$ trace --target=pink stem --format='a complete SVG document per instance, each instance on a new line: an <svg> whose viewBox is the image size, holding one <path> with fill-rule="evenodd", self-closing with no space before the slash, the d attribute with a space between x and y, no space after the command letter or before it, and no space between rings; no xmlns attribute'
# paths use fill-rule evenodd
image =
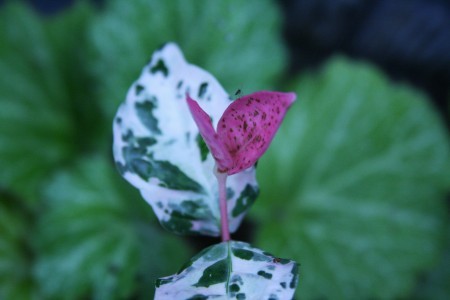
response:
<svg viewBox="0 0 450 300"><path fill-rule="evenodd" d="M228 221L228 216L226 191L226 187L227 173L223 173L219 171L216 168L215 172L214 172L218 181L219 201L221 221L221 232L222 240L223 242L231 240L230 239L230 235Z"/></svg>

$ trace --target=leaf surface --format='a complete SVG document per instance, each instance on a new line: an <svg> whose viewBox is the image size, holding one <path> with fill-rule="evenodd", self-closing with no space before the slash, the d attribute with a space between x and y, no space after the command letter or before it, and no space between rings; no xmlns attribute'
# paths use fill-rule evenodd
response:
<svg viewBox="0 0 450 300"><path fill-rule="evenodd" d="M221 171L225 171L233 166L233 160L230 153L224 144L224 140L221 140L212 124L210 116L206 112L202 110L198 103L187 95L186 98L189 109L198 128L200 134L207 146L215 160L219 170Z"/></svg>
<svg viewBox="0 0 450 300"><path fill-rule="evenodd" d="M197 67L187 63L178 47L172 43L165 46L154 54L149 64L143 68L140 78L130 88L125 103L120 106L114 121L114 156L119 170L125 179L140 190L143 197L152 207L161 223L166 229L179 234L202 234L218 236L220 213L218 203L218 184L213 174L214 160L211 154L202 147L203 140L191 115L185 99L187 93L198 95L199 103L210 115L215 125L230 102L228 96L213 76ZM256 182L254 168L250 168L244 172L229 177L227 185L230 230L235 232L243 217L257 196L258 187Z"/></svg>
<svg viewBox="0 0 450 300"><path fill-rule="evenodd" d="M227 95L213 76L197 67L187 63L178 47L174 44L168 44L153 55L151 62L143 69L141 76L130 88L125 103L121 105L114 121L114 155L118 168L124 177L137 188L153 208L162 225L167 229L179 234L197 233L216 236L219 234L219 224L218 189L216 180L212 174L215 162L210 153L205 154L199 142L203 143L198 129L190 113L184 98L187 93L197 93L202 104L216 124L225 109L230 102ZM235 231L246 212L256 197L258 191L254 170L251 168L228 179L228 206L230 217L230 230ZM232 214L238 204L241 208L239 214ZM245 189L252 189L254 193L245 193ZM244 196L246 201L237 203Z"/></svg>
<svg viewBox="0 0 450 300"><path fill-rule="evenodd" d="M294 88L299 100L287 116L271 147L258 165L259 181L264 190L255 208L262 225L256 241L264 248L281 255L291 257L302 264L303 280L297 296L303 299L325 298L342 299L393 298L406 297L411 290L418 274L430 267L440 254L446 218L444 200L450 182L449 140L442 123L423 95L404 86L391 84L381 73L369 66L336 59L328 64L320 74L305 76L295 83Z"/></svg>
<svg viewBox="0 0 450 300"><path fill-rule="evenodd" d="M269 146L283 119L289 107L294 101L296 97L294 93L288 93L265 91L259 91L242 97L234 101L225 111L218 124L217 133L220 139L233 157L233 164L228 172L229 175L242 171L254 165L258 159L262 156Z"/></svg>
<svg viewBox="0 0 450 300"><path fill-rule="evenodd" d="M259 249L254 248L243 242L230 241L217 244L205 249L193 258L175 275L158 279L156 283L157 290L154 299L278 299L292 299L296 287L298 278L298 265L294 261L278 258Z"/></svg>
<svg viewBox="0 0 450 300"><path fill-rule="evenodd" d="M27 211L18 201L2 193L0 196L0 299L31 299L31 297L37 295L37 290L32 277L31 267L33 254L29 237L27 234L31 224L30 216Z"/></svg>
<svg viewBox="0 0 450 300"><path fill-rule="evenodd" d="M126 299L131 298L146 299L154 293L153 287L156 276L168 270L176 270L182 262L189 257L190 248L178 239L171 237L162 231L156 223L150 208L139 197L135 190L122 180L115 171L113 165L95 156L78 161L77 165L52 177L45 190L44 214L40 220L36 232L38 253L34 273L39 283L44 299L80 299L84 298L103 299Z"/></svg>
<svg viewBox="0 0 450 300"><path fill-rule="evenodd" d="M448 283L450 280L450 270L448 266L450 265L450 225L447 228L447 234L446 247L444 252L440 258L439 263L435 265L433 269L419 277L418 284L415 289L411 294L410 299L416 300L425 299L443 300L447 299L450 294L450 287Z"/></svg>
<svg viewBox="0 0 450 300"><path fill-rule="evenodd" d="M294 93L288 93L265 91L260 91L242 97L236 100L229 105L219 120L217 130L213 128L209 115L188 95L186 97L187 103L194 120L198 127L200 133L211 152L217 164L218 170L229 175L235 174L252 167L267 149L282 121L288 108L292 104L296 97Z"/></svg>
<svg viewBox="0 0 450 300"><path fill-rule="evenodd" d="M98 86L104 110L109 118L113 117L117 106L121 103L130 83L138 76L139 70L148 59L152 51L166 42L173 41L180 45L188 60L215 74L230 94L234 94L236 90L241 89L247 94L257 90L272 88L280 76L286 60L286 56L282 44L280 11L272 0L254 0L250 1L228 0L205 1L189 0L162 1L156 0L137 0L132 2L116 0L107 2L104 12L95 22L91 30L92 50L92 69L100 81ZM197 95L191 94L195 100Z"/></svg>
<svg viewBox="0 0 450 300"><path fill-rule="evenodd" d="M95 104L89 101L89 79L81 50L84 44L84 30L90 19L91 11L87 5L76 5L71 11L50 20L43 20L37 16L25 4L7 3L0 11L0 91L1 106L0 113L0 185L10 188L14 192L27 199L35 199L38 187L47 174L72 156L78 150L84 150L92 133L96 132L98 126L91 126L94 116L98 125L98 117Z"/></svg>

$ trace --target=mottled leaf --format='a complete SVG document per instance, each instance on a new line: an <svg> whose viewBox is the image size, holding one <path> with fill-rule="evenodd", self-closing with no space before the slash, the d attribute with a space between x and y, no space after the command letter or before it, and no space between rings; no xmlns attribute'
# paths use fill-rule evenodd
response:
<svg viewBox="0 0 450 300"><path fill-rule="evenodd" d="M337 59L329 64L320 74L305 76L293 86L301 101L293 106L271 147L258 165L259 178L264 189L256 207L262 228L257 237L258 243L266 249L301 262L304 276L297 295L302 299L394 299L408 296L419 273L432 266L442 249L443 232L447 216L443 200L449 189L450 178L449 141L442 123L424 96L404 86L389 83L385 77L372 67Z"/></svg>
<svg viewBox="0 0 450 300"><path fill-rule="evenodd" d="M149 64L143 68L140 78L129 89L125 103L120 106L114 121L114 156L119 170L124 177L139 190L144 198L153 208L162 225L167 229L180 234L197 233L215 236L219 235L219 224L218 187L216 179L213 175L214 160L211 154L206 152L199 139L199 131L189 111L185 98L186 93L202 95L198 102L210 115L215 126L230 102L228 96L213 76L199 68L186 62L178 47L172 43L165 46L154 54ZM254 168L250 168L246 171L228 178L227 187L229 191L228 204L230 219L230 228L232 232L236 230L246 212L254 201L258 193ZM237 201L244 198L246 201Z"/></svg>
<svg viewBox="0 0 450 300"><path fill-rule="evenodd" d="M247 243L232 241L214 245L202 251L193 258L175 275L158 279L156 283L156 289L155 299L258 299L265 300L271 299L275 300L292 299L298 280L298 265L294 261L278 258L259 249L253 248Z"/></svg>
<svg viewBox="0 0 450 300"><path fill-rule="evenodd" d="M176 270L179 266L191 253L189 248L178 239L171 237L159 228L149 207L140 199L138 193L115 173L113 165L98 157L77 161L76 166L53 177L45 190L44 213L36 230L38 251L37 262L34 271L43 295L42 299L149 299L154 292L153 288L155 277L168 270Z"/></svg>

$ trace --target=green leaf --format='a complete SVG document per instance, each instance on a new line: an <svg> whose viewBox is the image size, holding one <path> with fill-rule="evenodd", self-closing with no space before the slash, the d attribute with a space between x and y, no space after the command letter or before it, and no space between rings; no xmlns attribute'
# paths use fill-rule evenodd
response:
<svg viewBox="0 0 450 300"><path fill-rule="evenodd" d="M171 42L155 53L149 64L143 69L140 77L130 88L125 102L120 107L114 121L114 156L118 169L124 177L139 190L144 198L152 207L161 223L166 229L179 234L201 234L218 236L220 232L220 214L218 202L218 185L213 173L215 162L213 157L199 141L199 131L189 111L185 98L186 93L199 96L198 101L212 118L215 126L231 100L214 77L205 71L186 62L179 48ZM227 182L230 231L235 231L246 213L257 197L258 190L253 167L243 172L228 177Z"/></svg>
<svg viewBox="0 0 450 300"><path fill-rule="evenodd" d="M292 299L298 281L298 265L293 261L286 259L281 259L263 251L252 247L247 243L232 241L214 245L202 251L193 258L175 275L158 279L156 283L156 289L155 299L281 299Z"/></svg>
<svg viewBox="0 0 450 300"><path fill-rule="evenodd" d="M0 94L1 101L0 120L0 160L2 164L0 172L0 185L9 187L21 196L31 199L35 198L36 188L51 170L63 162L70 158L77 149L82 150L89 144L88 136L98 128L98 114L89 92L90 83L81 51L85 46L84 29L88 22L91 12L90 7L83 5L77 5L69 12L50 20L43 20L38 17L24 5L16 3L5 5L0 12ZM95 117L96 126L91 126Z"/></svg>
<svg viewBox="0 0 450 300"><path fill-rule="evenodd" d="M169 41L173 41L180 45L189 60L215 74L231 95L240 88L247 94L257 90L270 89L279 78L284 66L286 56L282 47L280 11L272 0L263 0L242 1L238 0L219 0L213 1L183 0L167 1L151 0L123 1L108 1L105 11L95 22L91 31L93 62L93 70L101 82L99 86L104 110L108 116L113 117L116 108L122 100L131 82L137 77L138 71L156 48ZM163 65L155 64L156 70Z"/></svg>
<svg viewBox="0 0 450 300"><path fill-rule="evenodd" d="M419 300L423 299L446 300L450 294L450 285L448 284L450 281L450 226L447 226L447 232L446 249L441 257L438 264L428 273L424 274L420 277L421 280L409 298L410 299L415 299Z"/></svg>
<svg viewBox="0 0 450 300"><path fill-rule="evenodd" d="M45 298L60 299L126 299L130 298L147 299L153 295L153 285L157 275L177 269L190 253L190 249L183 243L168 236L159 230L154 221L151 210L139 197L137 193L116 174L112 165L97 157L92 157L78 162L74 168L61 173L51 180L45 192L46 202L43 208L45 212L40 221L38 229L38 258L35 273Z"/></svg>
<svg viewBox="0 0 450 300"><path fill-rule="evenodd" d="M32 295L37 296L36 291L31 272L32 255L32 251L28 233L31 226L30 217L26 209L16 200L1 193L0 198L0 299L32 299Z"/></svg>
<svg viewBox="0 0 450 300"><path fill-rule="evenodd" d="M293 106L272 145L258 166L260 184L264 188L256 208L262 227L256 240L263 247L301 262L304 276L297 297L304 299L326 298L339 299L366 299L370 298L391 299L408 295L419 272L429 268L440 253L446 214L443 200L450 187L449 141L441 121L423 95L404 86L390 84L382 74L368 65L352 63L342 59L335 59L319 74L305 76L294 85L299 99Z"/></svg>

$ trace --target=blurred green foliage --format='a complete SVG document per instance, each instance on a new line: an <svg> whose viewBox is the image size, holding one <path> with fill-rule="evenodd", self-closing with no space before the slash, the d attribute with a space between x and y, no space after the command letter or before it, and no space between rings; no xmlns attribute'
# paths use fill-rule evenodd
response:
<svg viewBox="0 0 450 300"><path fill-rule="evenodd" d="M421 277L419 283L416 287L413 293L412 299L436 299L443 300L447 299L450 294L450 287L449 283L450 275L450 228L448 225L447 230L446 242L445 245L446 249L444 253L440 258L438 262L431 271Z"/></svg>
<svg viewBox="0 0 450 300"><path fill-rule="evenodd" d="M82 44L88 12L86 8L80 8L76 11L51 22L44 22L28 9L16 4L4 8L0 13L0 29L2 41L0 45L0 95L2 106L0 113L0 154L2 165L0 176L1 184L11 188L26 200L35 200L37 188L43 176L45 176L59 164L72 158L77 147L83 147L81 141L77 126L82 126L87 129L88 124L82 122L78 125L77 118L78 104L91 96L85 83L89 80L84 62L80 61L78 46ZM86 134L91 132L85 129Z"/></svg>
<svg viewBox="0 0 450 300"><path fill-rule="evenodd" d="M307 74L289 84L281 82L286 60L280 32L281 15L272 1L244 1L232 0L210 1L121 1L108 1L104 10L97 11L82 3L55 17L43 19L17 1L0 8L0 275L0 299L151 299L154 278L172 274L193 253L186 241L163 231L156 223L150 208L115 171L110 157L111 125L113 114L155 48L168 41L177 41L189 60L214 74L231 94L241 88L246 94L258 89L296 89L299 98L258 169L262 194L255 206L254 218L260 223L255 246L302 263L298 294L304 298L388 298L408 297L441 299L448 281L448 253L444 256L444 241L448 240L448 213L443 201L450 185L448 135L424 96L406 87L394 85L370 66L339 60L332 62L320 74ZM414 284L420 274L422 278L419 285Z"/></svg>
<svg viewBox="0 0 450 300"><path fill-rule="evenodd" d="M300 299L311 299L318 297L337 299L359 299L364 298L389 299L408 296L420 272L436 263L446 237L448 214L444 200L450 185L450 158L449 141L441 120L422 94L404 86L391 84L374 67L337 58L317 74L306 74L291 84L301 100L293 106L276 138L258 166L259 181L261 188L259 203L254 209L261 225L256 244L281 256L293 258L301 264L302 277L297 292Z"/></svg>
<svg viewBox="0 0 450 300"><path fill-rule="evenodd" d="M68 291L72 291L66 298L78 299L89 295L96 299L123 299L132 295L143 298L153 293L154 280L169 270L176 271L189 257L190 251L179 251L186 247L181 240L164 232L153 225L154 218L151 210L145 202L139 199L138 191L128 189L128 184L122 180L108 162L103 157L96 156L74 162L74 166L55 175L44 190L44 201L39 209L41 213L37 228L37 256L34 271L44 298L58 299ZM49 274L56 275L49 280Z"/></svg>
<svg viewBox="0 0 450 300"><path fill-rule="evenodd" d="M170 41L176 42L182 50L187 60L213 74L230 94L241 88L249 93L257 90L273 88L279 79L285 63L286 58L281 40L280 29L281 22L280 13L271 0L249 1L232 0L210 1L181 0L160 1L136 0L131 3L124 1L112 1L105 12L96 17L90 31L90 37L92 49L92 67L95 72L103 110L111 120L131 83L138 78L141 70L148 61L153 50Z"/></svg>
<svg viewBox="0 0 450 300"><path fill-rule="evenodd" d="M18 199L15 199L11 196L3 192L0 196L0 299L31 299L32 291L35 291L32 276L32 252L30 240L29 228L31 228L30 213L27 208L22 205Z"/></svg>

